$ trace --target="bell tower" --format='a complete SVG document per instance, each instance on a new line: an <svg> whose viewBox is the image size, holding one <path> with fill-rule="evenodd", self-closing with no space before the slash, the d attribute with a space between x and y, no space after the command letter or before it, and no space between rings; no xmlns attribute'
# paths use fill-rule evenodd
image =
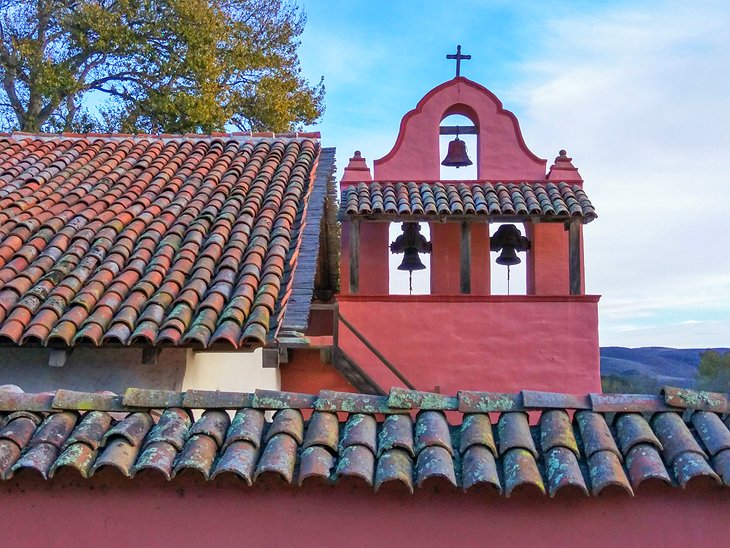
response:
<svg viewBox="0 0 730 548"><path fill-rule="evenodd" d="M373 162L372 174L360 152L354 152L340 182L342 235L340 312L362 337L340 333L340 348L377 384L386 389L406 381L421 390L440 390L452 393L463 388L506 392L524 389L587 392L600 390L597 304L599 296L585 294L582 233L583 226L598 217L583 189L583 179L563 149L550 167L526 146L517 119L490 90L460 75L461 60L471 59L459 49L447 57L456 61L456 77L430 90L402 120L392 150ZM425 253L430 253L430 295L388 295L388 259L391 252L404 254L400 269L419 270ZM497 256L495 268L506 269L526 261L525 295L491 295L490 252ZM476 179L448 181L440 180L441 164L463 167L475 163ZM467 118L472 125L454 127L443 123L453 113ZM440 137L454 136L445 159L439 156ZM390 223L402 223L402 235L391 243L388 230ZM467 151L459 135L475 135L476 149ZM430 239L424 238L417 223L428 223ZM372 348L392 367L386 367L372 356Z"/></svg>

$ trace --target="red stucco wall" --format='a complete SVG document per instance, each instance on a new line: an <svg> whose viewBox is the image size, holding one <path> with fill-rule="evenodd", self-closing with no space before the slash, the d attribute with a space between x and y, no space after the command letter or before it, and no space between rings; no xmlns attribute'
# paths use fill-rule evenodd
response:
<svg viewBox="0 0 730 548"><path fill-rule="evenodd" d="M527 294L550 295L566 295L570 293L568 232L562 224L548 223L525 223L524 225L532 247L527 255Z"/></svg>
<svg viewBox="0 0 730 548"><path fill-rule="evenodd" d="M361 222L360 227L360 237L359 294L389 295L389 228L390 224L385 222ZM352 223L346 222L342 224L341 243L341 290L344 294L350 291L349 246L350 231L352 227Z"/></svg>
<svg viewBox="0 0 730 548"><path fill-rule="evenodd" d="M431 260L431 295L460 295L460 281L461 247L462 230L461 223L430 223L430 231L432 247ZM470 227L471 251L471 295L489 295L490 288L489 225L485 223L471 223Z"/></svg>
<svg viewBox="0 0 730 548"><path fill-rule="evenodd" d="M122 479L113 474L88 480L55 478L48 482L31 475L0 483L0 506L2 510L2 542L3 546L253 546L397 546L401 547L448 546L508 546L512 547L565 546L726 546L730 500L726 489L692 484L687 491L655 485L642 486L634 499L620 492L603 493L599 498L587 498L574 491L561 491L553 500L530 489L507 499L490 492L460 493L441 485L420 490L412 496L401 489L376 492L359 484L328 486L306 485L302 488L258 483L252 488L230 476L207 483L193 476L179 477L168 483L155 476L138 476L131 480Z"/></svg>
<svg viewBox="0 0 730 548"><path fill-rule="evenodd" d="M460 253L461 227L460 223L432 223L430 229L432 247L430 279L431 287L431 295L460 294Z"/></svg>
<svg viewBox="0 0 730 548"><path fill-rule="evenodd" d="M281 383L281 390L286 391L313 394L317 394L321 390L330 390L346 392L358 392L331 364L321 362L319 350L295 349L290 351L289 363L280 365Z"/></svg>
<svg viewBox="0 0 730 548"><path fill-rule="evenodd" d="M339 296L340 313L419 389L431 391L438 385L442 393L455 394L457 390L516 392L524 389L580 393L600 391L597 296L560 297L504 296L479 297L471 296L405 296L384 298L361 296ZM348 330L340 328L340 346L383 387L401 386L400 382Z"/></svg>
<svg viewBox="0 0 730 548"><path fill-rule="evenodd" d="M516 116L504 109L498 98L484 87L460 76L442 84L427 93L413 110L406 114L402 120L396 143L387 155L374 161L374 180L438 180L440 176L439 137L439 125L444 118L452 114L460 114L469 118L477 129L478 152L477 178L506 181L537 180L545 178L546 161L535 156L525 145Z"/></svg>

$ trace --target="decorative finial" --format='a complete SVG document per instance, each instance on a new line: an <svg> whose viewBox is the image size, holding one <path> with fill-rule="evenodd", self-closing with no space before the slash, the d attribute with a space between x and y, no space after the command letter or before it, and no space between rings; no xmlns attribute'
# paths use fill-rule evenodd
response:
<svg viewBox="0 0 730 548"><path fill-rule="evenodd" d="M460 77L460 66L461 60L470 60L472 55L461 55L461 45L457 45L457 49L456 54L447 54L446 58L449 60L456 60L456 77Z"/></svg>
<svg viewBox="0 0 730 548"><path fill-rule="evenodd" d="M567 156L567 151L565 149L561 149L559 152L559 156L563 157Z"/></svg>
<svg viewBox="0 0 730 548"><path fill-rule="evenodd" d="M354 153L354 158L361 158L361 151L357 150Z"/></svg>

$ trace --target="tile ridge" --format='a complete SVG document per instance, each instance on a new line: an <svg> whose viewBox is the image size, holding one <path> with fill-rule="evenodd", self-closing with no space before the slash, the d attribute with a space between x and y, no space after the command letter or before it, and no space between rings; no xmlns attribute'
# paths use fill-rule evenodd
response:
<svg viewBox="0 0 730 548"><path fill-rule="evenodd" d="M66 411L133 411L172 408L201 409L306 409L349 412L399 414L415 411L457 411L463 413L541 412L554 409L567 410L583 410L601 413L645 413L711 411L725 413L730 412L730 401L727 394L713 393L666 387L661 395L638 394L594 393L579 395L527 390L517 393L505 393L470 391L459 391L454 396L393 387L387 396L323 390L316 394L305 394L274 390L257 390L251 393L196 390L180 391L128 388L122 396L109 391L87 392L59 389L54 392L27 393L13 386L0 386L0 412L28 411L49 412Z"/></svg>
<svg viewBox="0 0 730 548"><path fill-rule="evenodd" d="M222 139L227 140L244 141L253 140L257 141L286 139L292 141L321 140L321 132L223 132L173 134L163 133L155 134L137 133L103 132L76 133L72 132L53 133L38 132L11 131L13 132L0 132L0 137L15 140L38 139L46 141L62 139L81 140L131 140L135 141L150 140L159 140L164 142L189 140L204 141L210 141Z"/></svg>

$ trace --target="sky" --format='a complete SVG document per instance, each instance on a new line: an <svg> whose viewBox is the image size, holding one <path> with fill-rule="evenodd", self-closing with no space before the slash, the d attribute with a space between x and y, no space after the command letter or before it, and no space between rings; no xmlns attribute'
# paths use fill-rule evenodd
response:
<svg viewBox="0 0 730 548"><path fill-rule="evenodd" d="M454 63L444 58L460 44L473 59L462 63L462 74L490 89L518 117L527 146L550 165L560 148L565 148L585 181L584 186L600 217L585 227L586 292L602 295L599 308L601 346L730 347L730 31L730 2L625 2L399 1L354 1L300 0L308 18L300 49L303 74L313 83L323 76L326 88L326 113L312 129L321 130L323 146L337 147L338 178L352 153L359 149L369 163L387 153L394 144L401 118L432 88L454 76Z"/></svg>

